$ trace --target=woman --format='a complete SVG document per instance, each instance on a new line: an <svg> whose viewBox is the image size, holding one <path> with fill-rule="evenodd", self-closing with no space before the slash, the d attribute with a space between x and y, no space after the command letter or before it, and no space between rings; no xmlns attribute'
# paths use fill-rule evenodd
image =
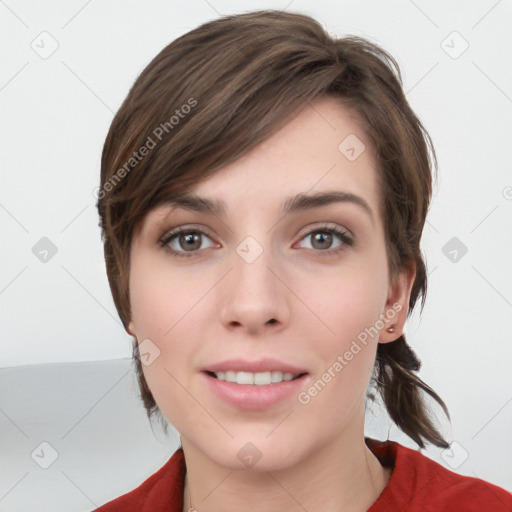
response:
<svg viewBox="0 0 512 512"><path fill-rule="evenodd" d="M397 63L384 50L359 37L331 38L316 21L304 15L278 11L258 11L210 21L169 44L141 73L113 121L103 150L99 207L108 277L116 306L127 332L135 338L134 353L141 393L148 415L161 414L179 431L182 445L166 464L138 488L98 510L236 511L248 505L254 510L511 510L512 498L505 490L484 481L454 474L417 452L390 441L384 443L364 437L364 415L368 389L377 388L393 421L422 448L427 442L446 449L449 445L430 418L423 394L427 393L447 411L442 399L414 374L420 363L403 337L404 321L426 289L426 271L419 247L431 193L431 168L437 164L429 136L406 102Z"/></svg>

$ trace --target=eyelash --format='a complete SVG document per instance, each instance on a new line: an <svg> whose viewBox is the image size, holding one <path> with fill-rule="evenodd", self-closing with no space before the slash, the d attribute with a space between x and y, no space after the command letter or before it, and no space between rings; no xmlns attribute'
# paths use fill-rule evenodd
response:
<svg viewBox="0 0 512 512"><path fill-rule="evenodd" d="M330 227L326 225L314 229L305 234L301 239L301 240L316 233L326 233L333 234L339 237L342 242L343 243L334 249L320 250L310 249L324 257L334 256L343 251L348 246L353 246L354 242L353 238L349 236L347 232L336 227ZM192 252L178 251L171 249L168 245L173 239L182 234L200 234L210 238L208 235L199 229L191 228L177 228L161 236L163 237L158 242L161 247L166 248L171 252L173 256L182 257L192 257L198 254L199 250Z"/></svg>

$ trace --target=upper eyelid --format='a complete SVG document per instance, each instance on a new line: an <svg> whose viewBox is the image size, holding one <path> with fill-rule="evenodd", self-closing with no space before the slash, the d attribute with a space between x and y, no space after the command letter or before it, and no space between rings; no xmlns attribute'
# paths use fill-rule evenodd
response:
<svg viewBox="0 0 512 512"><path fill-rule="evenodd" d="M160 236L159 241L163 240L172 236L175 236L184 232L198 232L212 238L212 235L208 235L208 230L201 226L201 227L197 226L193 224L188 224L183 226L177 226L173 228L167 230Z"/></svg>

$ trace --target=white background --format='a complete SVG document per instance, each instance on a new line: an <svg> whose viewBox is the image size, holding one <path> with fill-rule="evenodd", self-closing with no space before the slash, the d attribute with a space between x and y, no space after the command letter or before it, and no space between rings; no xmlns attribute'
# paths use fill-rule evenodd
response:
<svg viewBox="0 0 512 512"><path fill-rule="evenodd" d="M0 3L1 64L0 69L1 146L0 367L129 358L132 342L121 326L108 288L93 190L98 186L101 150L111 120L139 73L163 47L184 33L220 15L264 8L284 8L313 15L334 35L363 35L388 50L399 62L409 102L433 138L439 161L439 177L423 238L423 247L430 271L428 297L423 314L411 317L405 334L424 364L419 375L445 399L452 416L450 439L456 440L452 461L468 457L456 470L512 489L512 441L509 434L512 423L512 314L512 175L511 170L512 86L511 45L512 9L511 1L349 1L235 2L226 0L154 1L57 1L40 3L10 0ZM42 237L50 238L58 252L44 264L31 251ZM469 249L457 262L451 261L441 250L455 236ZM49 56L39 54L58 44L57 50Z"/></svg>

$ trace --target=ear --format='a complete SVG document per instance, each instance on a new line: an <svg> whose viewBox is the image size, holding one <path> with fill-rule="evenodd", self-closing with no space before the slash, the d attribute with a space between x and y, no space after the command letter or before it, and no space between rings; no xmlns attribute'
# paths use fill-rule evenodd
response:
<svg viewBox="0 0 512 512"><path fill-rule="evenodd" d="M385 319L387 319L379 337L379 343L388 343L396 340L403 334L403 330L409 307L409 302L411 291L416 275L416 266L412 263L402 270L398 276L389 284L387 300L383 314Z"/></svg>
<svg viewBox="0 0 512 512"><path fill-rule="evenodd" d="M126 329L129 334L136 338L135 328L133 322L134 321L130 321Z"/></svg>

